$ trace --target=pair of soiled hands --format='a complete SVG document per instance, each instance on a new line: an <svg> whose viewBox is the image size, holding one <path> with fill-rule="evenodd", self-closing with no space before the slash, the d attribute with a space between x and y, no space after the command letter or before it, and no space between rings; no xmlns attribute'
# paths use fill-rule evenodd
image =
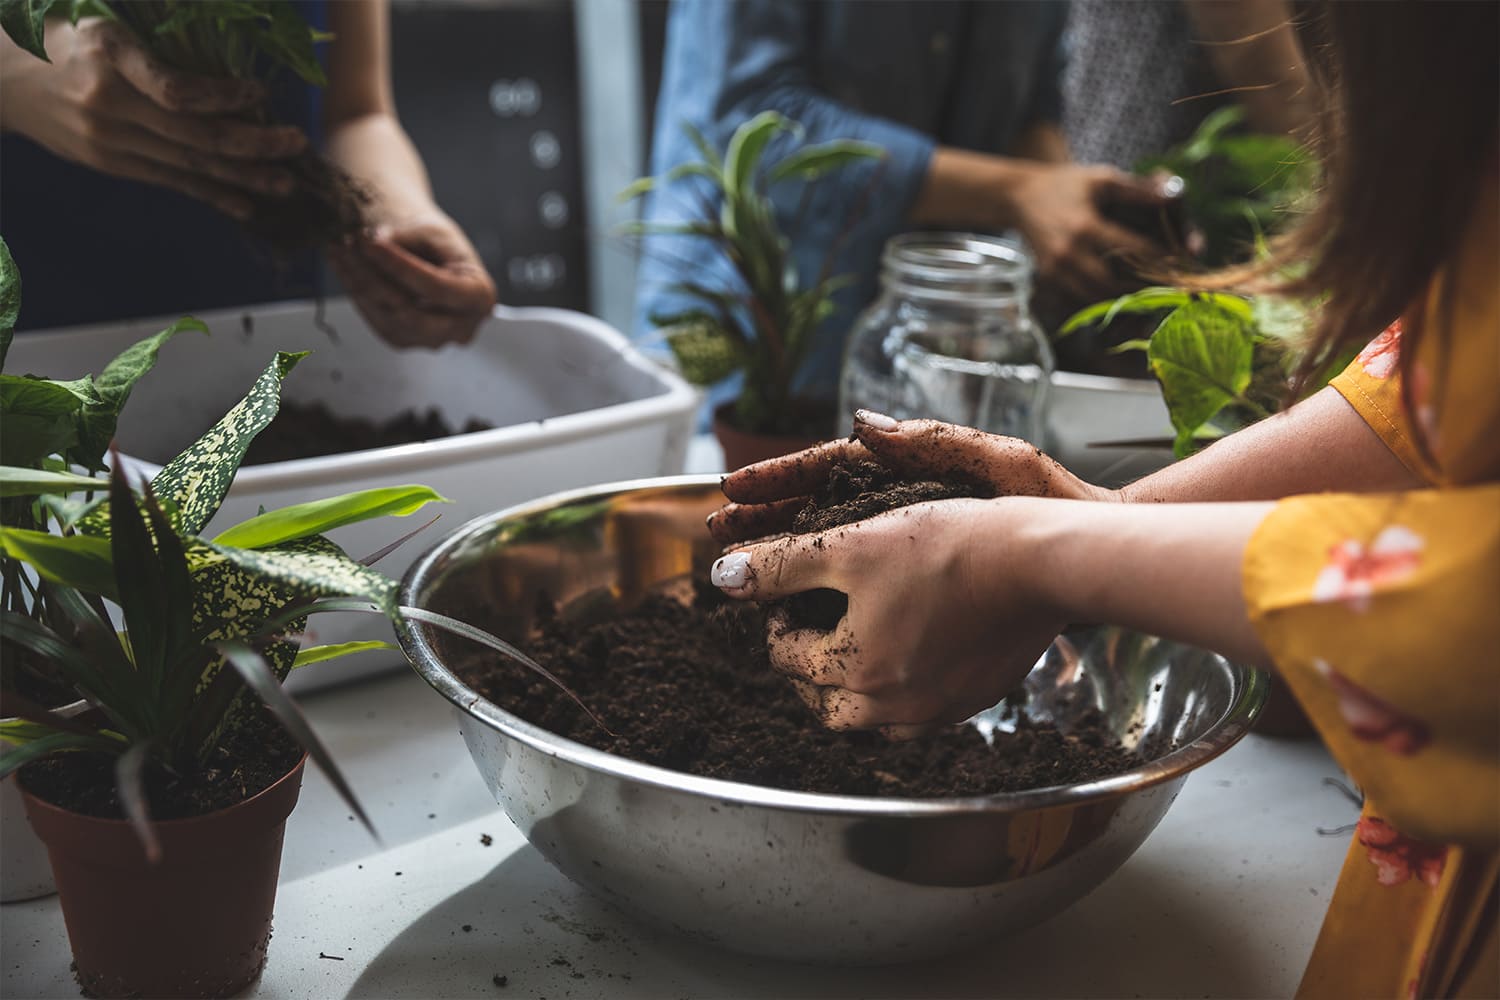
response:
<svg viewBox="0 0 1500 1000"><path fill-rule="evenodd" d="M298 127L260 123L266 89L256 82L205 77L176 71L148 54L125 26L105 18L83 19L74 30L48 30L50 64L28 59L22 63L25 72L9 83L14 101L6 101L11 125L60 157L108 174L166 187L207 203L239 221L250 219L256 199L289 194L297 181L290 162L305 152L309 139ZM455 222L424 197L417 208L384 218L372 217L371 231L327 250L330 262L357 308L382 338L397 346L432 346L469 341L496 301L495 286L469 240ZM380 205L384 192L371 191L372 206Z"/></svg>
<svg viewBox="0 0 1500 1000"><path fill-rule="evenodd" d="M793 626L782 611L769 616L767 642L773 668L789 677L804 701L833 729L879 729L892 738L912 738L936 724L960 723L1012 692L1066 623L1035 586L1035 567L1009 558L1026 526L1004 503L1007 496L1107 500L1109 492L1086 484L1027 442L930 420L900 421L862 410L856 414L853 437L741 469L723 479L722 489L731 502L708 517L709 532L730 550L713 565L712 582L731 598L770 602L819 587L846 593L849 611L830 632ZM953 499L917 504L817 534L784 534L833 466L851 460L872 459L910 480L970 481L997 499Z"/></svg>

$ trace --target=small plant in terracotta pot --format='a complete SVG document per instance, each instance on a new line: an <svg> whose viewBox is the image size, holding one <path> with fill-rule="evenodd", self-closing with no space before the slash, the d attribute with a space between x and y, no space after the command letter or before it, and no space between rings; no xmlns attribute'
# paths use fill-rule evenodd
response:
<svg viewBox="0 0 1500 1000"><path fill-rule="evenodd" d="M700 386L711 386L737 372L744 374L739 398L715 410L715 429L730 468L798 450L832 433L832 414L794 393L793 384L811 346L816 329L833 311L831 296L848 278L829 274L827 265L811 280L797 273L788 238L779 227L770 192L782 184L816 184L852 161L883 156L879 146L844 139L795 149L773 164L762 163L768 143L780 132L798 133L800 126L776 112L765 112L746 122L735 131L722 154L691 126L686 126L703 159L679 165L661 177L642 178L622 192L622 199L638 198L660 183L688 177L702 178L709 193L701 219L681 224L636 223L625 231L640 235L676 235L706 239L731 262L736 280L719 286L687 281L675 287L695 304L672 315L653 316L686 379Z"/></svg>
<svg viewBox="0 0 1500 1000"><path fill-rule="evenodd" d="M256 977L265 960L284 823L297 798L305 758L311 755L360 819L366 818L339 771L281 685L293 668L389 644L358 642L300 648L296 635L308 613L325 609L373 612L403 623L394 581L368 566L404 538L363 560L352 559L321 533L381 515L408 515L441 497L423 485L377 488L263 512L210 538L200 534L222 503L251 439L276 416L282 381L302 355L279 353L222 420L146 482L137 483L117 456L107 479L98 475L120 403L172 334L200 323L188 319L128 350L98 375L65 381L0 372L0 492L7 517L0 530L5 582L15 587L0 610L0 639L7 651L7 675L0 689L0 778L19 772L28 815L49 850L80 981L88 995L213 996L233 994ZM0 242L0 366L10 342L19 299L19 278ZM28 675L83 703L83 713L60 712L19 690ZM483 641L483 633L428 614L425 620Z"/></svg>

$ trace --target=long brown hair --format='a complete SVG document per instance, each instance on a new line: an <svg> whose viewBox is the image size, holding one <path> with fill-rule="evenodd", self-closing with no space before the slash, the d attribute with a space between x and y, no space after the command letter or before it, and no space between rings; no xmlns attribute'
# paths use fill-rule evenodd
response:
<svg viewBox="0 0 1500 1000"><path fill-rule="evenodd" d="M1325 297L1303 366L1293 380L1299 386L1339 356L1405 316L1401 356L1403 372L1415 361L1423 293L1460 246L1482 188L1496 170L1496 143L1500 112L1500 4L1486 0L1455 2L1305 0L1297 4L1296 25L1320 93L1321 117L1314 143L1322 163L1322 194L1314 211L1281 241L1270 268L1297 260L1309 264L1299 277L1276 284L1274 290L1296 297Z"/></svg>

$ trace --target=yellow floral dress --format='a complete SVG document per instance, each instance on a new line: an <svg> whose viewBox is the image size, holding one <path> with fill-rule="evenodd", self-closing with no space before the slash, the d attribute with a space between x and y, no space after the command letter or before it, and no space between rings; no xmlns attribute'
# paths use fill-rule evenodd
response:
<svg viewBox="0 0 1500 1000"><path fill-rule="evenodd" d="M1500 202L1492 176L1457 260L1431 287L1422 311L1424 332L1411 376L1409 416L1395 369L1402 335L1399 323L1380 336L1332 383L1403 462L1429 485L1403 494L1314 494L1280 501L1252 537L1243 566L1244 593L1252 621L1273 659L1337 760L1365 792L1365 805L1299 994L1306 997L1500 997L1497 876L1500 872L1500 225Z"/></svg>

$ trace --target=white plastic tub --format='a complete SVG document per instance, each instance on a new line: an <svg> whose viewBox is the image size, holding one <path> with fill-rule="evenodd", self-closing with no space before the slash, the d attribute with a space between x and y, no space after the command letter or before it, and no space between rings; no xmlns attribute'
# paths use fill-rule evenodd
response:
<svg viewBox="0 0 1500 1000"><path fill-rule="evenodd" d="M1051 374L1046 425L1046 446L1049 453L1074 473L1099 485L1116 486L1153 472L1173 461L1171 442L1175 434L1158 383L1153 379L1132 379L1058 371Z"/></svg>
<svg viewBox="0 0 1500 1000"><path fill-rule="evenodd" d="M266 509L377 486L422 482L453 501L402 519L387 518L338 529L330 535L356 558L372 553L440 511L441 520L381 562L378 568L398 579L415 556L449 530L474 516L555 492L610 481L682 473L697 402L695 390L636 351L622 335L594 317L558 309L498 307L470 345L402 351L383 344L344 300L333 300L319 323L310 301L200 314L213 334L182 333L162 349L157 368L137 385L120 422L116 441L122 454L149 474L192 442L241 397L277 351L312 351L283 382L283 398L305 403L322 400L335 414L386 420L408 409L436 409L451 428L477 418L495 429L416 444L242 468L208 535ZM9 353L7 371L70 378L97 371L120 350L174 321L175 317L20 334ZM297 672L288 685L303 690L404 663L399 653L370 653ZM389 637L389 630L372 616L326 615L310 623L310 639L318 643Z"/></svg>

